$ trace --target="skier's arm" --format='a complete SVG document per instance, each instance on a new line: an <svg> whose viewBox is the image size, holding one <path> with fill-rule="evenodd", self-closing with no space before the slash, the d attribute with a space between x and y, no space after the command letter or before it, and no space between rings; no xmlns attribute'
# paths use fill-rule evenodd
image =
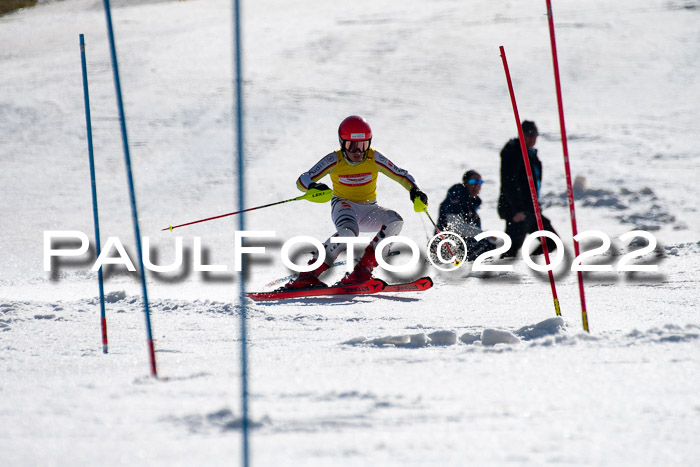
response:
<svg viewBox="0 0 700 467"><path fill-rule="evenodd" d="M408 190L411 201L414 202L414 206L417 212L422 209L426 209L428 202L428 197L418 186L414 178L408 171L397 166L390 161L387 157L375 150L375 161L379 171L398 183ZM418 199L420 203L416 204Z"/></svg>
<svg viewBox="0 0 700 467"><path fill-rule="evenodd" d="M417 184L413 176L406 170L399 167L394 164L385 156L375 149L375 160L379 172L387 176L401 185L409 191L414 188L418 188Z"/></svg>
<svg viewBox="0 0 700 467"><path fill-rule="evenodd" d="M311 184L316 182L332 171L335 167L337 163L337 155L334 151L323 158L308 171L301 174L296 183L299 190L305 193L309 189Z"/></svg>

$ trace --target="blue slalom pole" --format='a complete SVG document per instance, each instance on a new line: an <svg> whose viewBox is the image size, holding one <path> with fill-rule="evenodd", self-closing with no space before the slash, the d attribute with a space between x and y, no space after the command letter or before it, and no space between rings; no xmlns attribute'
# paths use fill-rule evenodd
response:
<svg viewBox="0 0 700 467"><path fill-rule="evenodd" d="M243 210L245 205L244 200L244 178L243 109L242 80L241 29L239 0L234 0L234 49L236 112L237 151L238 155L237 164L239 210ZM247 320L245 276L246 265L244 258L240 275L240 296L239 300L241 313L240 330L241 352L241 382L242 416L242 463L244 467L248 467L250 458L249 445L248 396L247 361ZM245 231L244 214L239 217L239 231Z"/></svg>
<svg viewBox="0 0 700 467"><path fill-rule="evenodd" d="M79 34L80 44L82 73L85 107L89 159L91 183L92 199L96 247L96 254L99 258L101 251L101 245L99 227L99 221L97 197L92 134L90 108L86 63L84 34ZM105 309L103 279L102 267L98 271L101 325L103 353L108 353L108 346L107 329Z"/></svg>
<svg viewBox="0 0 700 467"><path fill-rule="evenodd" d="M130 198L133 223L138 255L144 304L144 312L146 321L147 335L151 369L152 376L157 377L157 371L148 299L146 283L141 240L134 187L126 126L126 122L121 91L116 50L111 16L111 12L109 0L103 0L104 2L110 46L117 100L120 117L122 139Z"/></svg>

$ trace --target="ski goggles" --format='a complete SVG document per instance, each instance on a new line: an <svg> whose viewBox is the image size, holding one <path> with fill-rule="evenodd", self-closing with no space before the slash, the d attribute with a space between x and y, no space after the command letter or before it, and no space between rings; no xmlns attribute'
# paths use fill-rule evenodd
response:
<svg viewBox="0 0 700 467"><path fill-rule="evenodd" d="M469 179L467 183L469 184L467 185L481 185L483 184L483 180L471 179Z"/></svg>
<svg viewBox="0 0 700 467"><path fill-rule="evenodd" d="M364 152L368 150L370 145L370 140L355 141L346 140L344 143L344 149L349 152Z"/></svg>

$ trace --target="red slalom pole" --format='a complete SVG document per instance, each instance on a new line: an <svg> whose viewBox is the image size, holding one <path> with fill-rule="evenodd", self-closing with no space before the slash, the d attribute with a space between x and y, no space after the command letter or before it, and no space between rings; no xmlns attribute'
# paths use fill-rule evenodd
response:
<svg viewBox="0 0 700 467"><path fill-rule="evenodd" d="M568 152L567 140L560 80L554 27L551 3L551 0L546 0L548 18L556 89L560 126L562 144L567 186L567 195L570 212L572 231L574 237L573 244L576 257L580 255L579 245L575 238L577 234L577 225L575 211L574 198ZM578 271L577 273L581 306L583 328L586 332L590 332L589 330L582 272Z"/></svg>
<svg viewBox="0 0 700 467"><path fill-rule="evenodd" d="M504 47L499 47L503 63L512 104L522 153L532 200L537 222L538 230L542 231L544 229L535 186L530 163L518 112L505 52ZM550 269L548 274L554 301L555 312L557 316L561 315L559 303L552 270ZM541 237L541 241L546 264L550 264L549 254L546 237Z"/></svg>

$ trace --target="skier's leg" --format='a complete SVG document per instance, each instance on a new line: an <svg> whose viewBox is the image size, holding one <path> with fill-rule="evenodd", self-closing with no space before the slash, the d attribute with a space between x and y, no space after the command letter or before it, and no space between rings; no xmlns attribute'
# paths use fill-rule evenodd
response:
<svg viewBox="0 0 700 467"><path fill-rule="evenodd" d="M358 221L358 215L356 211L357 205L341 198L334 198L332 201L332 219L335 225L337 233L323 243L326 253L325 263L330 266L336 259L346 248L346 243L332 243L331 239L337 237L357 237L360 231L360 227Z"/></svg>
<svg viewBox="0 0 700 467"><path fill-rule="evenodd" d="M385 238L396 235L400 232L403 224L403 220L397 212L373 204L371 205L366 205L359 209L360 227L363 230L372 230L378 227L379 229L374 237L366 248L364 253L352 272L340 282L344 284L360 283L369 280L372 276L372 271L377 265L375 253L378 243ZM381 225L376 225L381 222Z"/></svg>
<svg viewBox="0 0 700 467"><path fill-rule="evenodd" d="M375 247L383 238L398 235L402 229L403 223L403 219L396 211L384 208L374 203L362 205L358 208L358 221L360 230L364 232L376 232L377 234L370 243L370 246Z"/></svg>
<svg viewBox="0 0 700 467"><path fill-rule="evenodd" d="M326 285L318 277L324 272L329 269L339 255L346 247L346 243L333 243L332 239L338 237L356 237L359 233L359 227L356 214L351 203L339 198L333 198L332 203L332 218L336 226L337 232L323 243L326 254L325 260L314 270L300 273L298 277L286 285L287 288L305 288ZM315 254L309 264L315 262L318 256Z"/></svg>

